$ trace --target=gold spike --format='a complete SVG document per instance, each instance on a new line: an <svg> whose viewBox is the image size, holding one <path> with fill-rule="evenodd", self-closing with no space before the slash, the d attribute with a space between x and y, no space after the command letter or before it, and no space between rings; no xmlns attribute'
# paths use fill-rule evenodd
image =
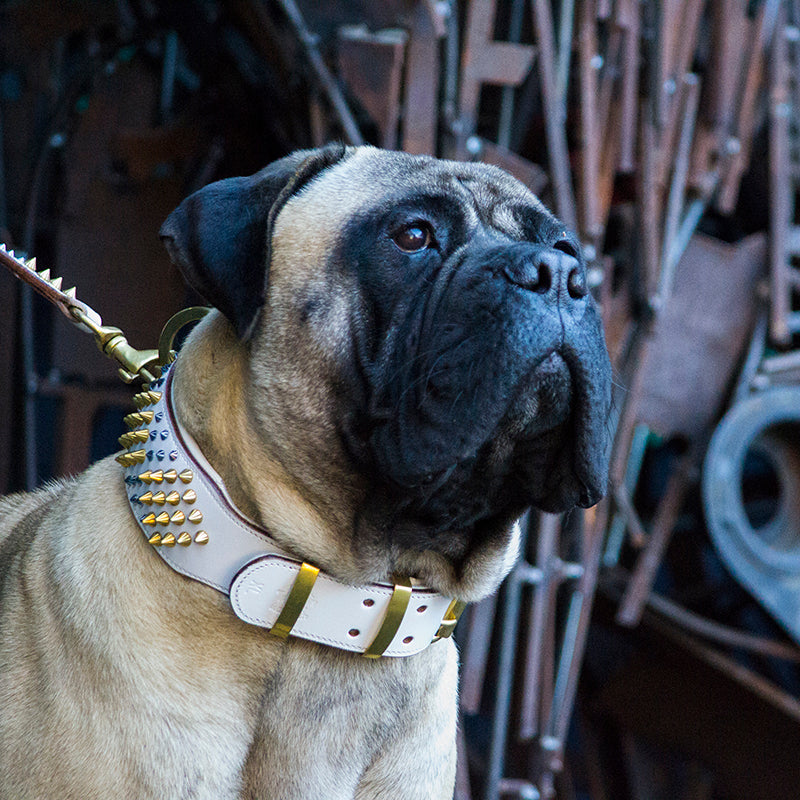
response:
<svg viewBox="0 0 800 800"><path fill-rule="evenodd" d="M193 523L198 524L203 521L203 516L199 509L193 509L188 516L189 521Z"/></svg>
<svg viewBox="0 0 800 800"><path fill-rule="evenodd" d="M158 470L151 473L151 480L157 483L161 483L164 477L164 474L162 470Z"/></svg>
<svg viewBox="0 0 800 800"><path fill-rule="evenodd" d="M129 458L132 464L139 463L143 463L146 458L146 452L143 448L129 453Z"/></svg>
<svg viewBox="0 0 800 800"><path fill-rule="evenodd" d="M155 521L160 524L165 525L169 524L169 516L168 512L164 511L159 514L159 515L155 517Z"/></svg>
<svg viewBox="0 0 800 800"><path fill-rule="evenodd" d="M140 502L145 504L149 506L153 501L153 497L152 492L148 491L148 492L142 495L138 498Z"/></svg>
<svg viewBox="0 0 800 800"><path fill-rule="evenodd" d="M149 393L142 392L134 395L133 400L134 405L140 410L146 406L151 404L150 402Z"/></svg>
<svg viewBox="0 0 800 800"><path fill-rule="evenodd" d="M140 520L142 524L147 525L156 525L156 519L155 514L151 512L151 513L147 515Z"/></svg>
<svg viewBox="0 0 800 800"><path fill-rule="evenodd" d="M64 292L65 295L71 299L76 299L76 287L72 287Z"/></svg>
<svg viewBox="0 0 800 800"><path fill-rule="evenodd" d="M172 505L177 505L180 500L180 494L176 491L172 491L166 495L166 502Z"/></svg>
<svg viewBox="0 0 800 800"><path fill-rule="evenodd" d="M196 492L191 489L185 491L182 497L183 501L188 504L191 504L195 502L197 498Z"/></svg>
<svg viewBox="0 0 800 800"><path fill-rule="evenodd" d="M190 545L192 540L191 535L187 532L183 531L177 538L177 543L185 547Z"/></svg>
<svg viewBox="0 0 800 800"><path fill-rule="evenodd" d="M193 479L193 471L190 469L184 469L178 476L183 483L186 484L190 483Z"/></svg>
<svg viewBox="0 0 800 800"><path fill-rule="evenodd" d="M171 484L175 482L178 476L178 475L175 469L171 469L164 473L164 478L167 482Z"/></svg>
<svg viewBox="0 0 800 800"><path fill-rule="evenodd" d="M63 279L62 277L56 277L50 281L51 285L55 288L60 291Z"/></svg>
<svg viewBox="0 0 800 800"><path fill-rule="evenodd" d="M142 417L144 424L150 424L152 421L154 416L154 412L150 410L144 410L139 412L139 415Z"/></svg>
<svg viewBox="0 0 800 800"><path fill-rule="evenodd" d="M134 431L123 434L118 440L120 445L127 448L135 444L148 442L149 432L145 430L142 431Z"/></svg>
<svg viewBox="0 0 800 800"><path fill-rule="evenodd" d="M165 493L162 491L158 491L153 497L153 502L159 505L164 505L165 501Z"/></svg>
<svg viewBox="0 0 800 800"><path fill-rule="evenodd" d="M194 541L199 545L206 545L209 541L209 537L206 531L202 530L197 532L195 536Z"/></svg>
<svg viewBox="0 0 800 800"><path fill-rule="evenodd" d="M160 546L162 543L162 539L160 533L155 533L148 539L148 543L154 546Z"/></svg>
<svg viewBox="0 0 800 800"><path fill-rule="evenodd" d="M140 480L148 484L153 480L151 471L148 470L138 476L139 480Z"/></svg>
<svg viewBox="0 0 800 800"><path fill-rule="evenodd" d="M180 510L176 510L173 514L171 518L171 522L177 525L180 525L184 523L186 519L184 512Z"/></svg>
<svg viewBox="0 0 800 800"><path fill-rule="evenodd" d="M159 402L162 396L162 393L157 391L148 391L144 393L148 396L150 400L150 404L155 404Z"/></svg>
<svg viewBox="0 0 800 800"><path fill-rule="evenodd" d="M162 538L162 545L168 547L174 547L176 543L176 539L173 533L171 532L167 534Z"/></svg>
<svg viewBox="0 0 800 800"><path fill-rule="evenodd" d="M133 429L141 425L143 421L140 412L134 412L127 415L123 418L123 421L129 429Z"/></svg>
<svg viewBox="0 0 800 800"><path fill-rule="evenodd" d="M128 453L124 453L115 457L115 459L118 463L124 467L130 466L131 462Z"/></svg>

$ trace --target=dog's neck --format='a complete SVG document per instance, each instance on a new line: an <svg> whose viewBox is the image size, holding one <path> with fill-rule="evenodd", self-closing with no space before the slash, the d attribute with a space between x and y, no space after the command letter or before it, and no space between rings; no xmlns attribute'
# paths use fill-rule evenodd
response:
<svg viewBox="0 0 800 800"><path fill-rule="evenodd" d="M282 549L300 559L309 561L344 582L355 585L388 580L394 574L411 575L445 595L477 600L495 590L516 559L519 540L518 525L507 524L476 547L459 564L433 550L406 550L392 545L391 536L363 536L355 527L370 489L358 486L358 477L346 472L344 455L339 453L340 464L325 464L333 476L330 483L305 481L302 475L291 475L281 462L279 445L266 440L263 432L256 427L249 346L238 339L226 319L214 311L197 326L184 345L173 375L173 400L177 416L222 479L232 499L241 511L266 529ZM329 442L306 440L292 445L306 447L306 459L336 459ZM281 429L292 431L288 420Z"/></svg>

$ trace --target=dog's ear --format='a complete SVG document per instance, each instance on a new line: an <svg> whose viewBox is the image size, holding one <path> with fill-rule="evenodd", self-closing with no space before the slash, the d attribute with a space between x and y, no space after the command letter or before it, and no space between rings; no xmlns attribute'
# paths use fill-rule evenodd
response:
<svg viewBox="0 0 800 800"><path fill-rule="evenodd" d="M240 338L246 340L251 336L265 299L270 255L271 227L278 212L288 199L320 172L343 158L346 150L343 145L330 145L318 150L298 151L274 163L252 176L225 179L208 185L191 195L169 216L160 229L160 235L173 262L178 266L189 285L224 314L233 324Z"/></svg>

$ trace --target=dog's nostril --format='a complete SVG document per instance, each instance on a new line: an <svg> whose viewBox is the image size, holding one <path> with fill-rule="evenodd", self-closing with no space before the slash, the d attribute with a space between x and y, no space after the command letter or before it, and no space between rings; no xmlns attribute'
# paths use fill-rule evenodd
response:
<svg viewBox="0 0 800 800"><path fill-rule="evenodd" d="M588 294L588 287L585 274L580 267L575 267L569 272L567 286L569 295L576 300L584 297Z"/></svg>
<svg viewBox="0 0 800 800"><path fill-rule="evenodd" d="M551 266L547 260L542 259L536 267L536 278L528 288L539 293L545 293L551 288L553 281L553 276Z"/></svg>

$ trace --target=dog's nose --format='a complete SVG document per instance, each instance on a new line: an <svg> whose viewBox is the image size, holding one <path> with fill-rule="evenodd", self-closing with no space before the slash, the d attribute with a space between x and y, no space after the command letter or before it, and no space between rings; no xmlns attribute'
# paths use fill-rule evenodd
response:
<svg viewBox="0 0 800 800"><path fill-rule="evenodd" d="M511 260L503 268L504 275L511 283L540 294L552 293L554 297L563 296L564 289L572 299L579 299L587 296L588 290L585 272L577 258L558 250L547 248L535 248L533 252L526 253L524 257Z"/></svg>

